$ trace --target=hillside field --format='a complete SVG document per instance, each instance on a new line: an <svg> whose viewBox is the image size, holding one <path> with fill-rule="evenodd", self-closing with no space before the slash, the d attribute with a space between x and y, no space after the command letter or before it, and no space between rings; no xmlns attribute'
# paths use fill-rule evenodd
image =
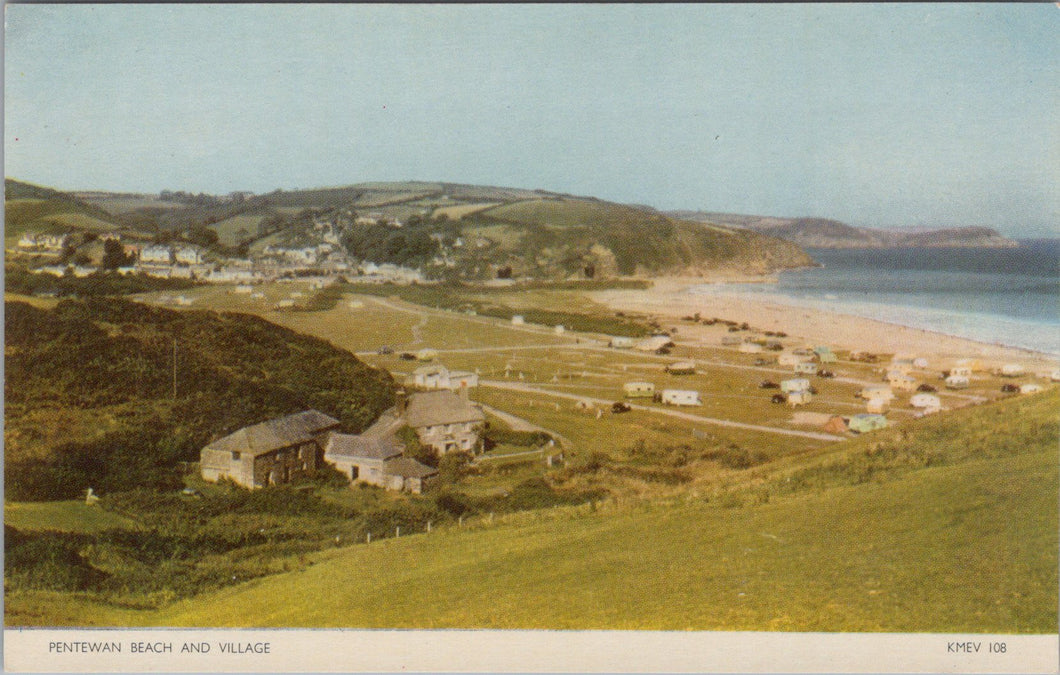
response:
<svg viewBox="0 0 1060 675"><path fill-rule="evenodd" d="M1055 632L1057 617L1057 393L991 404L982 410L962 410L914 431L896 430L855 440L834 451L770 472L757 472L727 492L651 502L611 502L519 514L411 536L317 554L309 567L182 601L154 612L101 611L92 621L123 620L133 625L438 628L503 628L1046 633ZM59 622L73 610L59 605L49 614L47 593L9 598L9 626L29 611L42 612Z"/></svg>

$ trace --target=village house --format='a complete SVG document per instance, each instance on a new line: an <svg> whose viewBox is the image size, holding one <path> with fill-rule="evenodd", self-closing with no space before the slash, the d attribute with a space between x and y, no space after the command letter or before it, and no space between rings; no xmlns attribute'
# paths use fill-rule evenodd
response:
<svg viewBox="0 0 1060 675"><path fill-rule="evenodd" d="M20 238L17 245L18 248L54 252L62 251L71 241L71 235L66 234L25 233Z"/></svg>
<svg viewBox="0 0 1060 675"><path fill-rule="evenodd" d="M403 392L399 394L397 412L416 433L421 443L443 454L454 451L476 452L479 448L481 427L485 421L485 416L479 407L469 402L466 388L460 388L459 394L446 390L415 393L406 397Z"/></svg>
<svg viewBox="0 0 1060 675"><path fill-rule="evenodd" d="M792 367L800 363L808 362L809 360L806 356L797 354L793 352L787 352L779 354L778 358L778 365Z"/></svg>
<svg viewBox="0 0 1060 675"><path fill-rule="evenodd" d="M138 260L142 263L171 264L173 261L173 251L171 247L166 245L148 245L141 248Z"/></svg>
<svg viewBox="0 0 1060 675"><path fill-rule="evenodd" d="M923 410L925 413L938 412L941 408L941 401L939 397L933 394L927 393L917 393L912 396L910 400L910 405L914 408Z"/></svg>
<svg viewBox="0 0 1060 675"><path fill-rule="evenodd" d="M1018 377L1023 375L1025 371L1022 365L1013 363L1009 363L1002 366L999 372L1000 375L1006 377Z"/></svg>
<svg viewBox="0 0 1060 675"><path fill-rule="evenodd" d="M472 388L478 386L478 374L465 371L451 371L441 364L435 364L420 367L414 370L412 374L406 379L406 386L427 389L445 389L454 390L462 388Z"/></svg>
<svg viewBox="0 0 1060 675"><path fill-rule="evenodd" d="M807 389L803 389L789 392L787 402L790 406L794 407L807 404L812 401L812 393Z"/></svg>
<svg viewBox="0 0 1060 675"><path fill-rule="evenodd" d="M174 256L175 262L183 264L194 265L202 264L204 260L204 255L202 250L197 247L189 246L181 246L174 249Z"/></svg>
<svg viewBox="0 0 1060 675"><path fill-rule="evenodd" d="M890 400L883 398L870 398L866 404L866 412L873 414L883 414L888 412Z"/></svg>
<svg viewBox="0 0 1060 675"><path fill-rule="evenodd" d="M886 380L891 388L901 391L915 391L918 385L917 380L908 374L898 371L887 371Z"/></svg>
<svg viewBox="0 0 1060 675"><path fill-rule="evenodd" d="M945 382L946 387L950 389L967 389L970 385L970 381L968 376L952 374L946 377Z"/></svg>
<svg viewBox="0 0 1060 675"><path fill-rule="evenodd" d="M858 396L864 399L882 399L888 401L894 400L895 396L891 387L880 385L874 385L865 387L859 391Z"/></svg>
<svg viewBox="0 0 1060 675"><path fill-rule="evenodd" d="M1021 394L1029 394L1038 393L1042 391L1043 387L1036 383L1027 383L1020 385L1019 390Z"/></svg>
<svg viewBox="0 0 1060 675"><path fill-rule="evenodd" d="M247 488L255 488L287 483L299 476L316 471L323 458L323 449L328 432L338 428L339 421L315 410L308 410L246 427L212 442L203 448L200 455L200 471L204 480L215 482L226 478Z"/></svg>
<svg viewBox="0 0 1060 675"><path fill-rule="evenodd" d="M405 420L397 415L395 410L391 409L383 414L377 421L360 435L343 434L334 432L328 436L323 459L332 464L354 484L365 483L396 491L405 491L419 494L429 486L438 471L415 460L404 456L404 446L396 434L405 425Z"/></svg>
<svg viewBox="0 0 1060 675"><path fill-rule="evenodd" d="M511 325L516 326L520 326L525 325L525 319L523 315L513 315L511 318Z"/></svg>
<svg viewBox="0 0 1060 675"><path fill-rule="evenodd" d="M752 342L744 342L739 345L738 351L742 353L755 354L763 352L763 346L760 344Z"/></svg>
<svg viewBox="0 0 1060 675"><path fill-rule="evenodd" d="M615 336L617 337L611 337L609 341L608 346L615 349L628 349L633 347L633 339L629 337Z"/></svg>

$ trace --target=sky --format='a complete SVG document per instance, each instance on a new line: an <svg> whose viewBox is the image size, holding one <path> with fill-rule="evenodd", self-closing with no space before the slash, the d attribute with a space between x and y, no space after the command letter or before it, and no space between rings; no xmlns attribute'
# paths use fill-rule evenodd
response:
<svg viewBox="0 0 1060 675"><path fill-rule="evenodd" d="M987 225L1014 236L1060 236L1060 7L1050 4L724 5L7 5L5 18L4 175L56 188L148 192L166 189L213 193L333 186L376 180L428 180L542 189L664 208L832 218L867 227Z"/></svg>

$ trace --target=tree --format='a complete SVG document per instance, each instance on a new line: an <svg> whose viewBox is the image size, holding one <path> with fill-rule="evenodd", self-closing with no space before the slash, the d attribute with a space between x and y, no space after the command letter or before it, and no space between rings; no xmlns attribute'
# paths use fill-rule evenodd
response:
<svg viewBox="0 0 1060 675"><path fill-rule="evenodd" d="M120 241L112 239L106 239L103 246L104 251L101 263L101 268L110 270L125 266L130 262L129 256L125 255L124 248Z"/></svg>

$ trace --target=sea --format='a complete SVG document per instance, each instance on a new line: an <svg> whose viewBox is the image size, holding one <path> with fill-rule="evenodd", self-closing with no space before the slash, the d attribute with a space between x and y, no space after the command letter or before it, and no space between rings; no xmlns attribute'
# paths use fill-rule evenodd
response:
<svg viewBox="0 0 1060 675"><path fill-rule="evenodd" d="M712 284L690 287L688 293L744 293L786 304L824 309L996 344L1060 355L1060 239L1020 240L1020 247L988 249L954 248L850 249L806 249L822 267L782 272L775 283L731 284Z"/></svg>

